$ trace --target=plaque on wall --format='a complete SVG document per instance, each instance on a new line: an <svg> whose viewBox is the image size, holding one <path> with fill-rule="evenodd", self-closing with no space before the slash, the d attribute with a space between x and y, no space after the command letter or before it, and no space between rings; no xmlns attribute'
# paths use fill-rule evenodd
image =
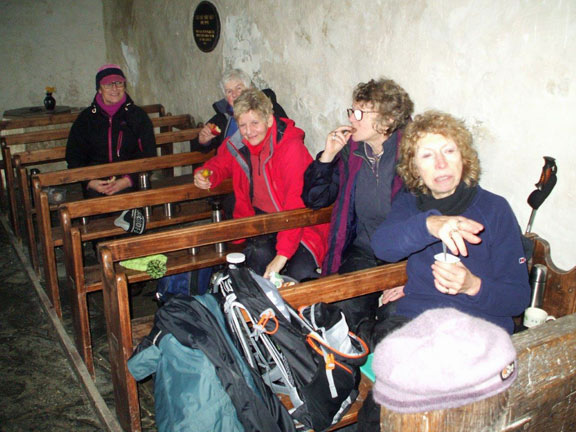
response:
<svg viewBox="0 0 576 432"><path fill-rule="evenodd" d="M201 1L198 5L194 13L193 20L193 29L194 39L199 49L204 52L211 52L216 46L218 42L220 34L220 22L218 13L215 6L210 1Z"/></svg>

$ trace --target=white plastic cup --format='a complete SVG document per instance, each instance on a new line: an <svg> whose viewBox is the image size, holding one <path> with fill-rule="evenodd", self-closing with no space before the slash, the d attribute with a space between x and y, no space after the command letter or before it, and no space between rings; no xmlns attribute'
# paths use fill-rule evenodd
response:
<svg viewBox="0 0 576 432"><path fill-rule="evenodd" d="M535 327L544 323L548 321L557 319L554 316L550 315L544 310L540 308L534 307L528 307L524 313L523 325L528 328Z"/></svg>
<svg viewBox="0 0 576 432"><path fill-rule="evenodd" d="M443 262L453 264L460 262L460 258L456 256L449 253L444 254L443 252L442 252L435 255L434 256L435 261Z"/></svg>

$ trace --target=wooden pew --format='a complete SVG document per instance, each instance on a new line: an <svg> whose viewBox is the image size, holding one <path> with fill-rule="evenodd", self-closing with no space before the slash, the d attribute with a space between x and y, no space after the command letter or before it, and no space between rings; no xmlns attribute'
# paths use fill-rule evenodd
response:
<svg viewBox="0 0 576 432"><path fill-rule="evenodd" d="M280 228L276 225L280 219L283 229L292 228L296 217L314 213L308 209L224 222L165 233L161 236L151 235L100 244L100 249L104 286L104 299L117 413L121 423L126 430L140 431L139 408L137 386L125 365L131 355L134 341L149 332L150 320L141 318L132 324L129 313L127 290L129 279L126 270L118 266L118 261L158 253L169 253L194 246L208 245L223 240L231 240L275 231ZM290 287L281 291L282 297L295 307L322 301L332 302L387 289L404 284L406 280L405 263L397 263L343 275L335 275ZM541 263L549 266L544 308L559 317L565 314L573 314L576 295L576 267L569 272L563 272L550 265L549 251L542 240L534 235L535 247L532 263ZM520 367L528 369L528 360L522 353L535 349L541 339L541 329L533 329L514 336L513 340L519 352ZM575 314L570 317L547 325L559 327L557 335L549 335L549 345L557 345L565 338L571 339L572 347L576 338ZM425 420L418 423L421 427L405 427L405 423L383 409L381 417L390 416L401 422L390 428L383 419L383 430L470 430L465 427L445 429L451 420L450 416L436 428L424 428ZM358 410L371 387L371 382L363 376L360 388L360 396L351 409L335 429L355 422ZM571 371L558 378L561 387L566 377L571 385L563 393L564 403L576 384L574 356L567 360L565 351L564 358ZM202 260L191 256L188 264L182 271L198 267ZM522 392L522 380L514 384L515 391ZM482 413L494 412L495 406L504 407L503 403L495 403L490 410ZM552 352L548 348L537 352L547 356ZM418 415L412 415L412 422L419 421ZM519 396L516 403L521 404L525 401ZM320 218L314 221L318 223L328 220ZM452 416L459 415L457 410L452 410ZM477 411L472 411L468 421ZM524 351L523 342L527 347Z"/></svg>
<svg viewBox="0 0 576 432"><path fill-rule="evenodd" d="M44 128L49 128L55 126L60 126L69 123L73 123L84 108L81 108L74 112L48 115L43 113L41 116L30 117L17 119L5 120L0 121L0 135L8 135L10 131L33 128L37 130ZM153 119L166 115L163 104L148 104L140 107ZM0 204L4 204L4 179L0 174ZM3 159L0 163L0 170L5 170L5 159L3 153Z"/></svg>
<svg viewBox="0 0 576 432"><path fill-rule="evenodd" d="M66 128L43 130L5 136L0 138L6 178L6 186L8 194L8 201L13 229L16 235L20 238L20 233L17 215L18 210L17 195L15 191L17 185L21 184L21 180L16 182L14 176L14 169L18 170L28 166L60 162L65 159L65 145L61 147L54 147L54 143L59 144L68 138L70 127ZM151 118L153 126L161 132L171 132L174 128L181 129L190 129L193 121L190 115L162 116ZM48 149L34 150L30 149L13 155L11 149L13 145L51 145ZM161 154L172 154L172 142L165 142L160 148ZM20 196L22 200L22 194L28 192L29 188L20 189Z"/></svg>
<svg viewBox="0 0 576 432"><path fill-rule="evenodd" d="M29 146L36 145L49 146L54 149L54 144L65 144L64 140L68 139L71 126L65 128L41 130L10 135L0 137L2 149L2 156L6 181L6 187L12 227L17 237L20 237L20 233L17 215L16 183L14 177L14 169L16 166L15 155L12 155L11 147L18 145L24 145ZM176 116L170 115L159 117L155 117L151 118L153 126L161 132L171 132L174 128L181 129L187 129L191 128L193 121L190 115L186 114ZM51 156L51 152L44 152L40 163L45 164L63 161L62 148ZM172 154L172 143L166 143L160 148L161 154ZM31 158L30 165L35 162L33 154L35 150L28 149L22 153Z"/></svg>
<svg viewBox="0 0 576 432"><path fill-rule="evenodd" d="M71 300L76 344L89 372L94 377L94 368L87 299L87 294L102 290L100 266L85 266L83 256L83 243L92 240L100 240L111 237L123 236L128 233L112 224L118 211L149 206L160 206L170 203L178 204L171 216L167 216L161 207L153 208L153 213L147 223L147 231L202 220L209 220L211 216L211 206L204 198L232 193L232 181L228 180L209 191L200 189L188 184L80 201L68 203L60 206L59 211L63 237L63 247L66 270L66 279ZM110 217L93 220L87 225L79 224L81 218L109 214ZM172 268L169 273L173 273Z"/></svg>
<svg viewBox="0 0 576 432"><path fill-rule="evenodd" d="M33 128L40 127L46 127L74 122L80 113L85 108L78 108L73 112L53 114L48 114L42 113L42 115L30 117L6 120L0 121L0 132L17 129ZM161 104L151 104L139 106L153 118L154 113L160 117L166 115L164 106Z"/></svg>
<svg viewBox="0 0 576 432"><path fill-rule="evenodd" d="M38 257L35 238L34 219L36 212L31 194L30 176L28 171L31 166L36 166L65 160L66 146L32 151L27 151L13 155L12 160L15 168L20 200L25 218L25 228L31 259L34 267L38 272ZM172 154L162 149L172 146L174 140L184 140L188 137L197 135L199 129L183 129L174 131L168 131L156 134L156 144L162 154ZM190 115L185 115L154 118L153 122L158 124L161 129L184 128L190 124ZM163 170L164 175L173 175L173 166ZM18 203L14 202L11 206L17 212ZM14 230L19 231L19 227L15 226ZM75 198L80 199L81 196L77 194ZM13 186L8 190L15 190Z"/></svg>
<svg viewBox="0 0 576 432"><path fill-rule="evenodd" d="M47 193L45 188L50 186L71 184L98 178L108 177L118 175L146 172L179 166L197 165L204 162L213 156L213 152L205 154L194 152L186 152L177 154L140 159L129 161L44 173L33 176L32 183L39 235L42 252L43 269L45 286L57 314L61 316L58 286L58 279L55 254L55 248L62 246L62 232L60 226L53 227L51 221L51 210L56 210L56 206L50 206ZM159 188L180 183L192 182L190 176L181 176L154 182L151 188ZM194 136L198 133L197 129L190 129L195 133L189 132L189 136ZM177 131L168 134L178 134L184 131Z"/></svg>

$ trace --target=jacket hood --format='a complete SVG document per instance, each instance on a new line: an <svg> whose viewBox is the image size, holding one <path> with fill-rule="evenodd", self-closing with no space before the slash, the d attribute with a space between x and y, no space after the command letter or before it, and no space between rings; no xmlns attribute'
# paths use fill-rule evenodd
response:
<svg viewBox="0 0 576 432"><path fill-rule="evenodd" d="M214 103L213 104L212 106L215 112L220 114L231 115L231 113L228 109L229 105L226 99L224 98L223 98L218 101Z"/></svg>

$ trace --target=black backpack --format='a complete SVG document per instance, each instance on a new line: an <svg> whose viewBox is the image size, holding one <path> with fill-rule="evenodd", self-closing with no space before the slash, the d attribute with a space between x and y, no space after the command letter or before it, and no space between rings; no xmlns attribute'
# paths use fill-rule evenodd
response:
<svg viewBox="0 0 576 432"><path fill-rule="evenodd" d="M338 422L356 399L361 375L359 368L365 362L368 351L366 344L349 331L344 315L337 306L320 303L296 311L283 301L276 288L270 281L261 277L248 268L231 266L215 277L214 288L222 292L224 312L230 327L248 363L261 374L264 381L276 393L283 393L289 396L294 408L290 412L293 418L306 427L321 431Z"/></svg>

